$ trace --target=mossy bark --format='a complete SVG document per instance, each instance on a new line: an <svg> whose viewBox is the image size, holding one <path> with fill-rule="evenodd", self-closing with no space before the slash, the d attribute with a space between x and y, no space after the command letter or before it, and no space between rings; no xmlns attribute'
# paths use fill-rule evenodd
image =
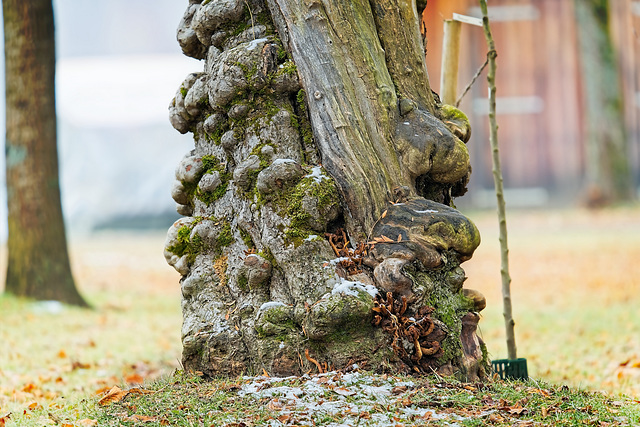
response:
<svg viewBox="0 0 640 427"><path fill-rule="evenodd" d="M424 59L424 49L418 24L419 15L411 1L346 2L342 1L318 1L309 3L292 1L268 0L280 34L284 34L308 97L310 118L324 165L335 180L351 213L347 221L351 236L360 240L369 232L389 201L396 200L392 189L405 186L416 196L415 181L419 176L430 175L434 181L451 186L469 175L468 155L464 144L454 138L448 128L435 118L439 113L429 82ZM447 158L446 164L428 158L439 155ZM411 107L401 111L400 102Z"/></svg>
<svg viewBox="0 0 640 427"><path fill-rule="evenodd" d="M56 119L54 81L55 65L55 54L53 8L50 0L37 0L29 2L9 0L3 2L5 45L6 111L6 167L8 210L8 266L5 291L17 295L43 300L54 300L82 306L87 305L76 289L70 267L60 197L56 140Z"/></svg>
<svg viewBox="0 0 640 427"><path fill-rule="evenodd" d="M475 226L451 206L453 198L463 193L470 173L468 152L464 144L469 134L468 119L457 109L440 105L429 86L416 8L412 1L347 2L343 1L233 0L190 5L178 34L184 51L198 58L205 51L205 72L188 76L170 105L172 123L177 130L195 134L195 148L178 166L174 198L188 218L177 221L169 232L165 249L166 260L182 274L184 367L211 376L246 372L285 375L357 365L380 371L439 372L471 379L487 376L486 358L479 348L472 321L463 329L463 316L478 308L463 296L461 262L470 258L480 239ZM220 197L208 204L188 190L202 187L204 156L215 156L229 178ZM232 238L223 248L219 240L223 222ZM221 254L226 257L224 270L211 268ZM381 309L392 316L377 320ZM208 96L207 105L192 101Z"/></svg>

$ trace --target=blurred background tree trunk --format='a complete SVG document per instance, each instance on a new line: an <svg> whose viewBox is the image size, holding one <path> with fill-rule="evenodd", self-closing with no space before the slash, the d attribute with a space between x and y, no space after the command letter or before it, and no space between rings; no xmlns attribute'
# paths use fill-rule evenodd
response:
<svg viewBox="0 0 640 427"><path fill-rule="evenodd" d="M585 165L586 203L590 206L594 206L633 199L633 187L624 119L623 98L616 55L611 37L609 25L609 0L575 0L575 8L582 73L582 89L585 105L584 111L586 160Z"/></svg>
<svg viewBox="0 0 640 427"><path fill-rule="evenodd" d="M60 196L58 169L55 98L55 50L53 9L51 0L37 0L26 2L15 0L3 0L3 11L5 42L6 114L6 168L8 211L8 266L5 291L12 294L43 300L56 300L75 305L88 306L76 289L70 268Z"/></svg>

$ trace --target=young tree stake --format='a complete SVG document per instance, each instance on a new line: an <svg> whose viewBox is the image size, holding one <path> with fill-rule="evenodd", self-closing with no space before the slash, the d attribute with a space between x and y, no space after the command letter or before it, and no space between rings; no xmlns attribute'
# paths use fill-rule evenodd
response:
<svg viewBox="0 0 640 427"><path fill-rule="evenodd" d="M497 131L498 127L496 117L496 92L495 79L497 54L489 23L486 0L479 0L483 18L483 26L488 48L488 73L487 78L489 90L490 145L492 150L493 176L497 201L499 224L499 239L501 251L501 271L503 302L503 313L505 322L506 340L509 359L517 359L516 345L514 327L515 323L512 314L512 306L510 285L511 281L509 269L506 216L502 174L501 170Z"/></svg>

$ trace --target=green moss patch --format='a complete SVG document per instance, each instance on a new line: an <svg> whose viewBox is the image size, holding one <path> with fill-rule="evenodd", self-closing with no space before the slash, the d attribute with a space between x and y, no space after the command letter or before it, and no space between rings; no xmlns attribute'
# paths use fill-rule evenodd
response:
<svg viewBox="0 0 640 427"><path fill-rule="evenodd" d="M293 244L297 247L307 238L315 232L310 228L309 223L312 218L310 214L303 209L303 200L306 195L317 199L319 207L326 206L329 204L338 203L339 198L335 183L330 179L322 179L318 181L313 177L306 177L298 182L296 186L289 190L276 195L272 203L280 215L289 219L289 225L284 229L285 241L286 244Z"/></svg>
<svg viewBox="0 0 640 427"><path fill-rule="evenodd" d="M209 205L222 197L226 192L228 184L232 177L231 173L226 172L225 168L215 156L210 155L202 156L202 160L204 167L204 172L200 178L206 174L209 174L218 171L221 182L213 192L203 192L198 186L194 190L195 196L200 200Z"/></svg>
<svg viewBox="0 0 640 427"><path fill-rule="evenodd" d="M235 241L230 222L226 220L219 220L214 217L195 217L195 221L180 228L177 234L177 243L167 248L168 251L180 257L187 255L188 263L193 263L197 255L208 250L212 250L216 258L222 255L223 249L231 244ZM219 232L212 248L205 242L199 234L193 232L194 227L204 220L208 220L213 221L215 225L220 226Z"/></svg>

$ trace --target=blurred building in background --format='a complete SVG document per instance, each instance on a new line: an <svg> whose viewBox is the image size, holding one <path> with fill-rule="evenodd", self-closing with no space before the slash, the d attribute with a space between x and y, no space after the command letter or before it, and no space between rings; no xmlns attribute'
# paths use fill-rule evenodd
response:
<svg viewBox="0 0 640 427"><path fill-rule="evenodd" d="M56 85L58 124L58 143L63 207L68 231L90 231L106 227L129 228L169 227L177 215L170 193L176 166L184 154L193 148L193 139L174 130L168 121L168 105L188 72L202 71L202 64L183 55L176 40L176 28L189 2L172 0L112 0L105 2L78 0L54 0L57 60ZM3 172L0 176L0 240L6 239L7 231L6 191ZM0 123L5 124L4 98L0 102ZM0 74L4 69L4 56L0 54ZM0 168L4 169L4 156L0 156ZM5 131L0 136L3 145ZM0 85L5 85L2 74Z"/></svg>
<svg viewBox="0 0 640 427"><path fill-rule="evenodd" d="M497 63L497 105L500 146L508 206L536 206L551 203L561 205L580 203L583 190L584 157L580 60L572 0L490 0L489 16L498 54ZM610 0L610 26L617 53L623 86L629 152L636 188L640 182L640 62L640 1ZM473 170L469 193L459 201L458 205L495 206L489 144L486 70L460 104L472 123L472 137L468 144ZM476 0L429 0L424 18L427 29L427 63L432 87L439 92L443 28L443 20L452 18L453 13L482 17ZM460 95L486 57L486 44L482 27L462 24L458 91Z"/></svg>

